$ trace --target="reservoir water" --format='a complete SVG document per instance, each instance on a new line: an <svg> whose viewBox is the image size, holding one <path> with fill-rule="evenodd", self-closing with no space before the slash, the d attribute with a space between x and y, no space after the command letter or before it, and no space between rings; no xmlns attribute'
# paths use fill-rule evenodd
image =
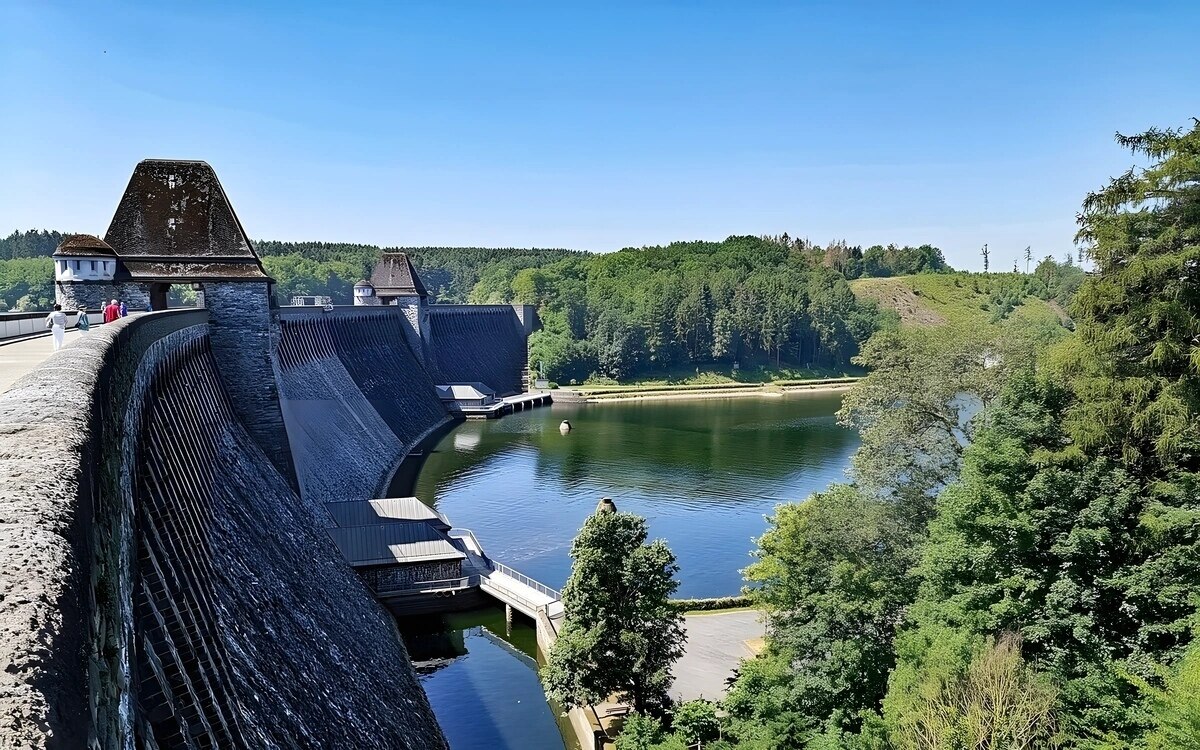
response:
<svg viewBox="0 0 1200 750"><path fill-rule="evenodd" d="M680 597L705 597L738 594L741 584L740 570L752 561L753 540L767 528L764 518L778 503L798 501L842 478L850 455L859 443L855 432L837 426L834 416L842 398L835 392L760 398L625 402L579 405L556 404L491 420L465 422L443 438L429 454L418 476L414 494L439 508L456 526L472 528L490 556L553 587L562 587L569 573L570 541L602 496L613 497L619 509L647 517L652 538L665 538L679 559ZM567 418L575 428L564 436L557 426Z"/></svg>
<svg viewBox="0 0 1200 750"><path fill-rule="evenodd" d="M765 398L624 402L582 405L557 404L492 420L464 422L442 438L423 460L412 493L441 510L455 526L471 528L490 556L556 588L562 587L570 571L570 541L602 496L613 497L619 509L647 517L652 538L666 539L680 562L680 597L735 595L741 588L740 570L752 561L753 539L766 530L765 518L778 503L799 501L843 477L850 455L859 443L856 433L837 426L834 416L842 396L833 392ZM532 628L518 620L510 631L494 609L431 620L401 621L413 659L434 659L423 668L422 682L453 750L557 750L565 746L554 714L541 692L534 667ZM567 418L575 428L564 436L558 427Z"/></svg>

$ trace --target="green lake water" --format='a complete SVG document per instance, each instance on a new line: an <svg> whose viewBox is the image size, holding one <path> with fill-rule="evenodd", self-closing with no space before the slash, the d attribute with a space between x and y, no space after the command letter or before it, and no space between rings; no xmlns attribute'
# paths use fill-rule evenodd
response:
<svg viewBox="0 0 1200 750"><path fill-rule="evenodd" d="M742 585L739 570L751 562L752 540L766 529L765 517L778 503L799 501L833 481L842 481L849 457L859 443L855 432L837 426L834 416L842 398L836 393L813 393L781 397L629 402L579 405L556 404L491 420L471 421L459 425L435 446L419 471L414 494L439 508L455 526L471 528L491 557L559 589L569 575L569 543L602 496L613 497L619 509L647 517L652 537L666 539L679 559L680 597L703 597L736 594ZM575 427L564 436L558 426L565 418Z"/></svg>
<svg viewBox="0 0 1200 750"><path fill-rule="evenodd" d="M842 478L858 441L856 433L836 426L834 414L840 404L839 394L799 394L786 397L634 402L582 405L555 404L494 420L463 422L440 440L420 465L413 494L444 512L455 526L471 528L491 557L558 589L568 577L570 541L602 496L612 497L620 509L647 517L652 538L666 538L680 562L680 597L733 595L741 588L740 570L752 561L753 540L767 528L765 518L779 502L798 501ZM489 609L439 618L400 621L413 657L423 664L421 680L453 750L561 750L564 746L557 718L541 692L533 662L535 651L532 625L519 616L511 628L505 626L501 609ZM575 427L565 436L558 429L565 418Z"/></svg>

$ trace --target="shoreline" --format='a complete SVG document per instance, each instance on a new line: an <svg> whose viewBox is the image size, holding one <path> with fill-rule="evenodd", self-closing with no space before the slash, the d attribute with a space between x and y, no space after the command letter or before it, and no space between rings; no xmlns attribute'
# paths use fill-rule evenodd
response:
<svg viewBox="0 0 1200 750"><path fill-rule="evenodd" d="M576 388L560 388L551 392L553 401L561 403L582 403L593 404L609 402L636 400L694 400L750 397L769 398L781 398L788 394L805 393L835 392L849 390L861 378L847 378L834 381L822 381L810 383L793 383L785 385L769 384L755 384L702 387L689 386L629 387L625 390L614 390L599 389L592 391Z"/></svg>

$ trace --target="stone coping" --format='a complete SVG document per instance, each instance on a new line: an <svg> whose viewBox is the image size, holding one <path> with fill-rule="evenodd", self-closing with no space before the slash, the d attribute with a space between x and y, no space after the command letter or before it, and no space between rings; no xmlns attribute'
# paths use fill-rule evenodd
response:
<svg viewBox="0 0 1200 750"><path fill-rule="evenodd" d="M151 342L174 331L208 321L204 310L177 310L133 315L95 330L53 355L33 371L21 377L0 398L0 665L0 747L86 747L91 726L88 669L90 533L93 503L107 452L120 456L121 415L112 411L126 402L131 376L119 377L118 369L132 373Z"/></svg>

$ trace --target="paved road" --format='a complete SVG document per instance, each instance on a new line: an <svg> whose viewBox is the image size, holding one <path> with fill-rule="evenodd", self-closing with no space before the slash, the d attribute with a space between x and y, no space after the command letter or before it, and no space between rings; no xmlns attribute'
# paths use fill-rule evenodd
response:
<svg viewBox="0 0 1200 750"><path fill-rule="evenodd" d="M46 335L11 343L0 345L0 392L4 392L18 379L41 363L53 353L52 336ZM66 331L65 346L68 346L82 334L72 327Z"/></svg>
<svg viewBox="0 0 1200 750"><path fill-rule="evenodd" d="M747 642L764 637L765 631L759 611L737 611L735 612L691 615L684 618L688 639L685 655L675 664L673 671L675 678L670 694L677 701L691 700L701 697L718 701L726 692L725 680L732 675L739 662L754 655Z"/></svg>

